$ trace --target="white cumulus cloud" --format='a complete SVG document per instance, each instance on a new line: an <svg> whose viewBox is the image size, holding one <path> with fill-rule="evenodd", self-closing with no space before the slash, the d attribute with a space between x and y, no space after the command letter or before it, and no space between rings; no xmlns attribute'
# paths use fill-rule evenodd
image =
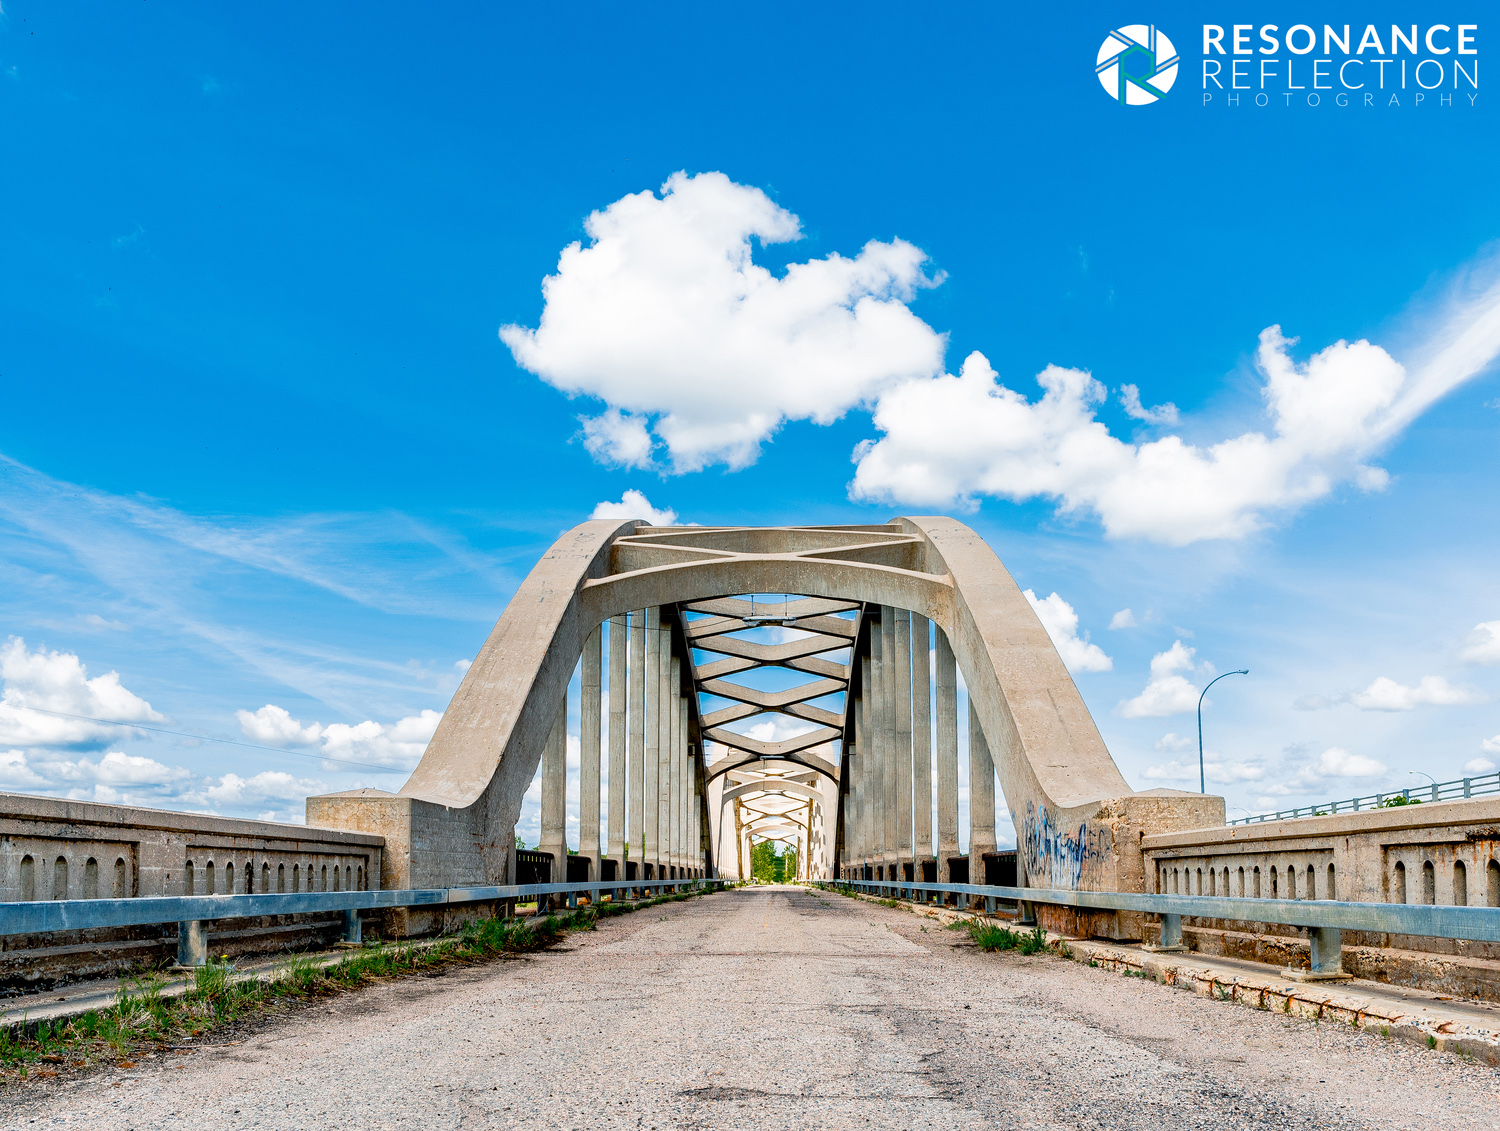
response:
<svg viewBox="0 0 1500 1131"><path fill-rule="evenodd" d="M1479 757L1466 762L1463 767L1466 774L1486 774L1492 772L1496 769L1496 763L1489 758Z"/></svg>
<svg viewBox="0 0 1500 1131"><path fill-rule="evenodd" d="M1170 402L1149 408L1142 406L1138 388L1135 384L1125 384L1119 390L1120 403L1128 416L1153 424L1174 424L1179 422L1179 413L1177 407Z"/></svg>
<svg viewBox="0 0 1500 1131"><path fill-rule="evenodd" d="M1205 754L1203 776L1209 783L1228 784L1261 780L1265 775L1265 768L1257 764L1245 762L1227 762L1215 754ZM1175 781L1190 781L1195 782L1199 780L1199 766L1196 760L1188 761L1175 760L1169 763L1148 767L1141 775L1148 780Z"/></svg>
<svg viewBox="0 0 1500 1131"><path fill-rule="evenodd" d="M1330 747L1322 752L1317 759L1295 767L1292 773L1284 780L1266 787L1265 793L1273 797L1305 794L1329 788L1329 779L1346 778L1366 779L1379 777L1387 772L1387 766L1378 760L1337 747Z"/></svg>
<svg viewBox="0 0 1500 1131"><path fill-rule="evenodd" d="M220 806L233 808L270 801L301 802L308 796L326 791L326 785L318 780L299 778L283 771L263 771L248 778L232 773L225 774L218 781L207 784L199 791L206 802L216 807Z"/></svg>
<svg viewBox="0 0 1500 1131"><path fill-rule="evenodd" d="M1127 628L1138 627L1138 623L1133 612L1129 607L1115 612L1108 626L1109 630L1118 630Z"/></svg>
<svg viewBox="0 0 1500 1131"><path fill-rule="evenodd" d="M1486 697L1475 689L1452 685L1442 676L1425 676L1414 686L1403 685L1387 677L1378 677L1365 690L1349 695L1349 701L1362 710L1385 711L1390 712L1411 710L1423 705L1465 705L1486 702Z"/></svg>
<svg viewBox="0 0 1500 1131"><path fill-rule="evenodd" d="M938 282L922 274L926 254L905 240L871 241L852 259L838 254L791 265L779 276L753 262L752 240L778 244L801 238L800 221L761 192L716 172L669 177L659 196L649 191L626 196L586 219L587 246L576 242L562 251L556 272L543 281L545 307L536 330L508 324L499 333L520 365L566 393L597 397L607 412L584 422L585 445L596 460L646 467L655 442L664 445L672 471L693 471L719 462L736 469L754 462L762 445L786 419L829 423L897 382L940 372L946 339L907 309L918 289Z"/></svg>
<svg viewBox="0 0 1500 1131"><path fill-rule="evenodd" d="M882 435L856 447L852 499L927 505L976 505L982 497L1055 500L1062 512L1092 511L1110 536L1145 538L1177 546L1205 539L1241 537L1266 525L1268 515L1318 500L1346 482L1365 490L1383 489L1390 477L1367 462L1438 398L1489 368L1500 351L1500 284L1495 283L1493 262L1471 274L1489 273L1478 292L1452 302L1450 316L1422 347L1423 357L1409 370L1379 346L1363 340L1335 342L1298 364L1279 325L1262 330L1256 358L1269 425L1201 447L1175 434L1137 445L1117 439L1095 415L1107 392L1088 372L1049 366L1036 378L1044 394L1035 402L1002 384L982 353L970 353L957 375L914 378L881 395L873 421ZM1126 399L1126 410L1142 419L1166 412L1140 408L1138 393Z"/></svg>
<svg viewBox="0 0 1500 1131"><path fill-rule="evenodd" d="M405 770L416 767L442 716L440 712L427 709L389 725L367 720L354 724L336 723L325 725L315 722L305 725L280 706L268 704L256 712L238 711L237 716L243 733L254 740L273 744L318 746L325 757ZM329 762L324 768L331 770L339 768Z"/></svg>
<svg viewBox="0 0 1500 1131"><path fill-rule="evenodd" d="M1183 750L1193 745L1193 739L1170 732L1154 743L1155 750L1167 752Z"/></svg>
<svg viewBox="0 0 1500 1131"><path fill-rule="evenodd" d="M1459 655L1464 662L1482 665L1500 664L1500 620L1477 624Z"/></svg>
<svg viewBox="0 0 1500 1131"><path fill-rule="evenodd" d="M641 491L627 488L619 502L601 501L595 507L590 517L594 519L636 519L645 520L653 526L677 526L678 514L670 508L655 508Z"/></svg>
<svg viewBox="0 0 1500 1131"><path fill-rule="evenodd" d="M1150 679L1140 695L1120 703L1118 711L1125 718L1163 717L1195 710L1198 702L1199 689L1180 673L1193 671L1195 649L1185 647L1180 639L1168 650L1153 656L1150 665Z"/></svg>
<svg viewBox="0 0 1500 1131"><path fill-rule="evenodd" d="M1484 740L1481 748L1488 752L1495 753L1500 753L1500 734L1488 739Z"/></svg>
<svg viewBox="0 0 1500 1131"><path fill-rule="evenodd" d="M1040 600L1032 589L1025 589L1024 595L1035 611L1070 673L1107 671L1112 669L1112 659L1096 645L1089 642L1086 632L1081 638L1078 633L1079 618L1073 607L1055 592Z"/></svg>
<svg viewBox="0 0 1500 1131"><path fill-rule="evenodd" d="M316 722L303 727L286 709L273 704L268 704L253 713L243 710L236 711L236 717L245 736L258 742L277 745L313 745L317 743L323 730Z"/></svg>
<svg viewBox="0 0 1500 1131"><path fill-rule="evenodd" d="M10 637L0 649L0 680L5 685L0 697L0 744L19 747L97 747L130 733L129 729L45 713L57 712L90 718L139 722L161 722L166 720L148 702L123 686L116 671L89 678L86 667L75 653L30 651L21 637Z"/></svg>

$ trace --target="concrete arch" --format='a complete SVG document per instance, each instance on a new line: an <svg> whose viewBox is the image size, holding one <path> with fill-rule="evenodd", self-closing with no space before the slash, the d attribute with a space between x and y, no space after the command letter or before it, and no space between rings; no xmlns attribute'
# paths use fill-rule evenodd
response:
<svg viewBox="0 0 1500 1131"><path fill-rule="evenodd" d="M757 793L773 792L820 802L824 799L821 791L810 786L789 782L780 782L775 779L767 779L763 781L747 783L727 789L722 793L721 802L726 803L737 797L743 797Z"/></svg>
<svg viewBox="0 0 1500 1131"><path fill-rule="evenodd" d="M911 610L937 625L951 647L1015 824L1026 882L1039 886L1138 891L1144 881L1137 834L1222 823L1222 801L1168 791L1134 794L1113 761L1077 689L1029 603L993 551L976 533L950 517L916 517L867 526L663 528L604 520L584 522L558 539L522 584L469 670L416 770L397 795L371 790L309 799L308 821L383 832L394 846L387 886L503 881L509 876L515 822L584 645L603 622L642 609L672 609L673 647L687 660L705 643L688 637L694 603L721 602L737 594L792 593L863 609ZM814 756L791 740L784 760L808 764ZM701 727L695 703L690 727L698 741L724 732ZM841 728L821 723L827 743L851 728L847 707ZM841 767L821 764L808 767L841 780ZM853 656L846 685L853 687L860 660ZM759 759L752 749L733 768ZM854 656L868 637L849 642Z"/></svg>

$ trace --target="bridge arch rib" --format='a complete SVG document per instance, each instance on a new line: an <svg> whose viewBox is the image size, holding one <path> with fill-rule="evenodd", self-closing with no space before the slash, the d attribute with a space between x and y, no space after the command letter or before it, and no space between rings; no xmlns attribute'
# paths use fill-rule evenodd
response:
<svg viewBox="0 0 1500 1131"><path fill-rule="evenodd" d="M722 808L755 792L738 779L771 765L803 777L777 796L804 801L820 815L824 868L879 868L883 876L957 848L944 821L945 758L956 758L952 684L958 672L968 690L971 766L986 778L991 758L1018 840L1022 882L1038 886L1140 891L1139 833L1222 823L1222 801L1170 791L1132 792L1112 760L1083 700L1031 606L992 550L976 533L950 517L899 518L878 526L652 528L639 522L589 521L560 536L519 588L463 680L409 782L395 795L373 789L309 799L309 821L385 832L398 851L391 852L391 886L504 881L514 875L514 823L538 765L556 765L568 684L581 658L593 707L584 709L584 729L599 743L601 626L608 625L611 743L610 856L625 868L625 823L637 826L653 812L650 751L659 752L661 777L655 801L676 815L660 820L679 871L713 868L725 840ZM910 661L936 648L939 830L922 830L927 668ZM809 678L803 684L757 685L743 678L771 668ZM993 846L993 821L971 827L971 859ZM750 735L750 720L793 720L793 732ZM665 868L629 828L630 860ZM633 723L628 743L616 731L645 704L645 734ZM796 594L787 604L755 607L753 594ZM630 797L615 801L629 763ZM607 856L596 842L592 866Z"/></svg>

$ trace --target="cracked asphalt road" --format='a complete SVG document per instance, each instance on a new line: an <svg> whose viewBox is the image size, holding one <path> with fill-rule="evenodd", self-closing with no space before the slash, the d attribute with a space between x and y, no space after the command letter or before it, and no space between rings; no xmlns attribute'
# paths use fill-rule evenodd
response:
<svg viewBox="0 0 1500 1131"><path fill-rule="evenodd" d="M1500 1127L1500 1077L1494 1070L1341 1026L1319 1025L1222 1003L1059 959L978 952L965 935L899 910L795 888L748 888L611 919L547 952L363 990L267 1021L237 1044L62 1083L35 1085L0 1095L0 1127L74 1126L100 1129L506 1128L1111 1128L1355 1128Z"/></svg>

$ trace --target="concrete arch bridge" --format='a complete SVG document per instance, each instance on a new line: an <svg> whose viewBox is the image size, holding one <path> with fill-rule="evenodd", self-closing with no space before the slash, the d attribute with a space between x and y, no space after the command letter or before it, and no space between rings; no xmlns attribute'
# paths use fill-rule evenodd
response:
<svg viewBox="0 0 1500 1131"><path fill-rule="evenodd" d="M476 658L409 781L396 793L366 789L308 799L309 823L384 835L382 888L510 884L519 879L514 831L525 792L541 767L541 851L550 857L553 880L746 876L751 843L764 839L796 844L802 877L964 881L985 882L979 863L995 852L995 782L1017 833L1017 884L1058 889L1143 891L1142 835L1223 824L1223 799L1167 790L1132 792L1120 773L1044 628L994 552L975 532L949 517L914 517L877 525L802 527L660 527L610 520L587 521L560 537L526 578ZM566 843L565 803L568 690L579 673L580 823L576 855ZM959 747L966 747L970 796L967 854L959 853ZM1108 913L1085 913L1093 934L1140 933ZM958 716L960 677L969 701L965 719Z"/></svg>

